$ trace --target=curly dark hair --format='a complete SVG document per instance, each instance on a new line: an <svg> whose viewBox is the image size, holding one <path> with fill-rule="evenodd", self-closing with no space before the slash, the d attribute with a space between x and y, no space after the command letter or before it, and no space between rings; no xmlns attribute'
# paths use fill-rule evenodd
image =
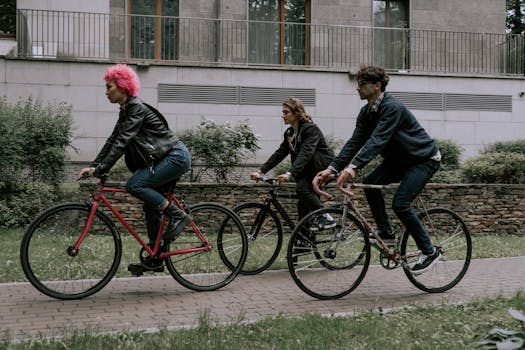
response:
<svg viewBox="0 0 525 350"><path fill-rule="evenodd" d="M367 65L363 65L360 69L356 74L355 77L357 80L357 82L363 81L364 82L369 82L374 83L381 82L381 91L384 92L387 85L389 81L389 77L387 73L386 73L384 69L378 66Z"/></svg>

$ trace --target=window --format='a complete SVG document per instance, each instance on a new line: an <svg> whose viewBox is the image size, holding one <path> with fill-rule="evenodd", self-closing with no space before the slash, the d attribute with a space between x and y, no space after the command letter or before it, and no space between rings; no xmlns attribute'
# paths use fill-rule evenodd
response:
<svg viewBox="0 0 525 350"><path fill-rule="evenodd" d="M409 26L409 0L373 0L374 27L378 27L374 31L374 57L375 63L389 69L404 69L408 68L408 31L406 30Z"/></svg>
<svg viewBox="0 0 525 350"><path fill-rule="evenodd" d="M8 0L0 2L0 37L14 37L16 29L16 0Z"/></svg>
<svg viewBox="0 0 525 350"><path fill-rule="evenodd" d="M252 63L302 65L309 64L309 52L308 52L310 12L310 0L249 0L249 61Z"/></svg>
<svg viewBox="0 0 525 350"><path fill-rule="evenodd" d="M179 0L129 0L130 26L130 41L129 46L131 58L173 60L177 59L178 29Z"/></svg>

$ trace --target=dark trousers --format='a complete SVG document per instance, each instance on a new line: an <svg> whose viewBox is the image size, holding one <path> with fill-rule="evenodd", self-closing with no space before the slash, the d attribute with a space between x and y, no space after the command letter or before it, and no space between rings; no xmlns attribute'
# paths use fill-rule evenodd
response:
<svg viewBox="0 0 525 350"><path fill-rule="evenodd" d="M400 184L393 198L392 208L397 216L414 239L419 249L426 255L432 254L433 250L433 245L421 222L411 207L411 203L422 190L433 175L439 168L441 162L430 160L404 168L400 168L389 164L383 163L375 169L363 179L363 183L383 185L399 182ZM386 211L383 191L376 189L365 189L365 194L378 229L381 233L386 234L390 232L390 223Z"/></svg>
<svg viewBox="0 0 525 350"><path fill-rule="evenodd" d="M312 182L313 178L307 178L296 179L296 193L298 197L298 200L296 204L297 208L298 216L299 220L306 216L309 213L315 210L322 208L323 206L318 195L317 195L313 189Z"/></svg>
<svg viewBox="0 0 525 350"><path fill-rule="evenodd" d="M149 168L139 169L128 179L126 187L130 194L144 201L143 206L148 235L151 242L155 241L160 225L162 216L162 212L159 207L166 201L163 193L170 190L174 182L178 180L190 168L191 162L191 156L183 143L179 141L173 147L164 158L155 165L152 173Z"/></svg>

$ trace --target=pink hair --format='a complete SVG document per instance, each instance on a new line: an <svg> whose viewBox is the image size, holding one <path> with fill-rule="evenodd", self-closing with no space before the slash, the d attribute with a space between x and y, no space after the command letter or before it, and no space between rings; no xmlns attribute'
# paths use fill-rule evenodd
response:
<svg viewBox="0 0 525 350"><path fill-rule="evenodd" d="M111 80L115 82L116 86L120 89L124 91L130 96L138 96L140 89L140 81L136 73L132 68L125 64L116 64L106 69L104 76L104 80L107 81Z"/></svg>

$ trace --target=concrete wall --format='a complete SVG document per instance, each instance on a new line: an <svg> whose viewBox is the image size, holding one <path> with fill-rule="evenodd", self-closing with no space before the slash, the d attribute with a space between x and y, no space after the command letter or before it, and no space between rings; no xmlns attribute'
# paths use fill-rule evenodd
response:
<svg viewBox="0 0 525 350"><path fill-rule="evenodd" d="M280 69L232 68L216 68L192 66L151 66L137 70L142 82L141 97L164 112L173 130L195 127L204 116L219 123L235 123L247 119L260 138L261 150L251 162L262 162L274 151L280 142L284 128L281 118L281 106L179 103L158 103L157 89L159 84L180 84L238 86L252 86L280 88L316 88L316 105L307 107L307 111L326 134L345 141L353 131L357 114L364 102L360 100L355 89L355 83L349 80L347 72L331 72ZM70 153L73 160L90 161L100 149L114 126L118 113L118 108L107 100L104 93L103 71L109 64L95 62L87 63L12 59L0 58L0 96L5 96L11 103L31 96L45 102L65 101L73 106L75 130L74 145L79 151ZM415 115L434 138L454 140L464 147L464 157L471 157L486 145L496 141L525 139L525 97L520 97L519 93L525 90L525 80L520 78L496 78L437 76L392 73L388 90L395 92L411 92L512 95L512 112L453 110L413 110Z"/></svg>

